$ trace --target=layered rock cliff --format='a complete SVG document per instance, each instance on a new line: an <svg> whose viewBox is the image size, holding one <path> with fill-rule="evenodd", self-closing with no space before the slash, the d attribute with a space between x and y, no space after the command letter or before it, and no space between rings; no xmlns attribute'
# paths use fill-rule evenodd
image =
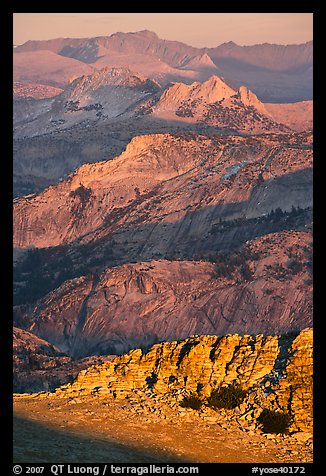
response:
<svg viewBox="0 0 326 476"><path fill-rule="evenodd" d="M148 394L157 404L157 409L162 408L162 402L172 405L181 401L185 395L195 394L204 401L217 388L237 385L247 392L243 402L224 417L245 421L252 427L259 427L259 417L264 409L287 413L290 417L290 432L312 432L312 363L313 341L311 329L305 329L298 334L276 335L248 335L228 334L221 337L213 336L195 336L182 341L156 344L145 354L139 348L100 366L96 365L80 372L75 381L56 390L55 395L64 397L69 396L74 398L82 395L101 394L102 398L132 399L136 406L145 407L137 402L137 398L144 403Z"/></svg>

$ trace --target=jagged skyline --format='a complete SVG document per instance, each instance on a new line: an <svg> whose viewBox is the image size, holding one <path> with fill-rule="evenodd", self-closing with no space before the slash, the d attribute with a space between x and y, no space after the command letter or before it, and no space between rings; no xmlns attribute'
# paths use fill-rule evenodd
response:
<svg viewBox="0 0 326 476"><path fill-rule="evenodd" d="M14 33L13 44L21 44L29 40L41 40L59 37L87 37L107 35L120 31L125 32L147 29L156 32L161 38L180 41L196 47L214 47L224 42L233 41L241 45L247 45L261 43L291 44L302 43L312 40L313 32L313 13L308 13L14 13L13 17Z"/></svg>

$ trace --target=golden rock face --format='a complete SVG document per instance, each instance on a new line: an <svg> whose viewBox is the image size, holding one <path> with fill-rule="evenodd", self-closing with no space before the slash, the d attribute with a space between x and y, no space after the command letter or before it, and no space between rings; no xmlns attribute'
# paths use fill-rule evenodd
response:
<svg viewBox="0 0 326 476"><path fill-rule="evenodd" d="M122 399L140 391L149 392L161 396L166 402L174 398L179 399L187 393L196 393L203 398L209 396L212 390L220 386L238 385L247 391L247 396L241 405L234 410L234 414L240 417L256 419L264 408L279 411L289 412L292 419L290 431L312 432L312 361L313 339L312 329L308 328L296 336L235 335L215 336L194 336L182 341L156 344L145 354L138 348L101 365L96 365L80 372L76 380L71 384L60 387L56 392L57 397L76 394L85 395L100 392L104 397Z"/></svg>

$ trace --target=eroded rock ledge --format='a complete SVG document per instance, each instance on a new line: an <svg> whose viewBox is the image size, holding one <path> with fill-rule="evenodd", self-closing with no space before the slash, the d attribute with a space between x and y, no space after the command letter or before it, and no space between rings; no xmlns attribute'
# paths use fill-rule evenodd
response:
<svg viewBox="0 0 326 476"><path fill-rule="evenodd" d="M258 418L264 408L276 411L288 412L291 417L290 433L301 433L305 441L312 435L312 370L313 336L312 329L308 328L301 331L299 335L289 334L282 336L247 335L203 336L194 336L182 341L156 344L145 355L139 348L100 365L96 365L81 371L74 382L60 387L52 394L42 394L38 396L71 398L71 403L77 402L82 398L92 396L106 400L115 399L131 403L135 412L150 412L164 418L172 412L177 416L195 411L181 408L179 404L186 394L196 393L204 399L217 387L237 384L247 391L247 396L239 406L232 410L213 410L205 405L196 413L204 419L219 421L235 420L247 431L253 431L259 428Z"/></svg>

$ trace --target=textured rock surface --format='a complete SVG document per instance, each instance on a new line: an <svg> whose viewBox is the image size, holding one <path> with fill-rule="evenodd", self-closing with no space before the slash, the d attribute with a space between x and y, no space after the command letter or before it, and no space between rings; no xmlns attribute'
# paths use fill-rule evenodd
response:
<svg viewBox="0 0 326 476"><path fill-rule="evenodd" d="M279 405L285 409L290 407L295 416L294 425L295 429L303 431L311 430L313 422L313 360L312 331L307 329L299 335L293 342L290 351L290 357L285 365L285 378L279 380L276 390Z"/></svg>
<svg viewBox="0 0 326 476"><path fill-rule="evenodd" d="M188 84L175 82L161 89L156 82L141 76L131 63L132 71L124 66L125 62L115 64L113 60L112 67L106 67L93 73L79 77L66 87L64 92L53 101L48 102L46 107L38 102L14 101L14 173L15 195L23 195L37 190L61 178L85 162L94 162L111 158L125 146L130 138L141 134L179 130L211 133L213 128L226 133L233 131L245 131L250 133L271 132L285 132L291 129L299 131L312 128L312 101L293 104L263 104L252 91L241 85L238 92L218 76L212 75L204 81ZM97 147L93 147L95 132L96 140ZM185 74L193 71L182 69ZM163 64L157 61L159 69ZM35 97L42 92L34 92ZM104 55L98 61L105 60ZM30 89L25 87L27 95ZM45 181L40 184L40 177ZM46 53L38 51L34 54ZM117 128L117 121L121 124Z"/></svg>
<svg viewBox="0 0 326 476"><path fill-rule="evenodd" d="M13 98L30 98L39 99L50 98L58 95L64 91L62 89L40 84L35 83L23 82L14 82L13 87Z"/></svg>
<svg viewBox="0 0 326 476"><path fill-rule="evenodd" d="M91 74L86 74L71 81L62 93L49 103L47 109L43 110L38 109L38 102L34 106L34 111L22 121L14 120L14 138L37 136L73 127L77 124L82 124L84 128L88 127L99 121L104 121L117 118L121 119L135 116L144 104L160 90L159 84L145 78L125 67L119 68L104 68Z"/></svg>
<svg viewBox="0 0 326 476"><path fill-rule="evenodd" d="M58 185L49 187L42 194L18 198L14 204L14 246L23 247L31 246L46 247L72 242L81 237L84 243L123 230L123 235L116 240L126 242L136 240L138 246L171 248L170 242L190 245L189 241L198 243L198 236L204 237L210 229L222 219L227 220L259 217L279 207L290 212L292 206L308 207L312 205L312 156L311 135L272 136L255 138L198 136L194 137L173 136L169 134L154 134L134 138L120 156L111 161L84 165ZM132 242L123 248L133 247Z"/></svg>
<svg viewBox="0 0 326 476"><path fill-rule="evenodd" d="M286 126L276 123L271 115L265 108L262 102L258 100L257 96L245 87L241 86L238 92L226 84L220 77L214 75L202 83L195 82L190 85L182 83L175 83L165 89L160 98L151 109L154 117L158 117L164 120L171 120L216 127L229 130L244 131L249 133L270 132L285 132L289 130Z"/></svg>
<svg viewBox="0 0 326 476"><path fill-rule="evenodd" d="M250 107L250 106L255 108L255 109L263 114L268 115L268 112L265 107L263 103L259 100L255 94L246 87L241 85L238 91L238 95L241 102L246 106Z"/></svg>
<svg viewBox="0 0 326 476"><path fill-rule="evenodd" d="M152 396L159 410L160 395L166 404L180 402L185 394L197 393L202 398L207 397L216 387L237 384L247 391L247 395L241 405L225 413L226 419L245 420L249 426L259 426L257 420L264 408L286 412L291 416L290 431L312 432L312 361L313 341L311 329L305 329L298 335L290 334L281 336L247 335L242 336L229 334L221 337L211 336L195 336L182 341L156 344L145 354L139 348L99 366L94 366L80 372L76 380L72 383L57 389L55 394L62 397L84 395L98 392L106 398L129 399L141 392ZM207 416L205 408L202 413Z"/></svg>
<svg viewBox="0 0 326 476"><path fill-rule="evenodd" d="M94 354L121 353L138 346L147 347L156 342L187 337L193 334L202 334L234 332L284 332L301 329L312 324L311 233L290 231L269 235L250 242L238 257L239 264L227 273L217 258L216 264L200 261L176 261L158 260L109 268L97 275L90 275L67 281L58 288L33 304L29 309L16 308L15 319L16 324L50 341L64 351L76 357Z"/></svg>
<svg viewBox="0 0 326 476"><path fill-rule="evenodd" d="M165 90L158 104L157 109L164 110L164 109L171 110L173 108L177 109L182 101L190 101L201 100L210 103L214 103L232 96L236 94L236 91L227 85L222 79L217 76L213 75L206 81L202 83L195 82L190 85L187 85L183 83L175 83Z"/></svg>
<svg viewBox="0 0 326 476"><path fill-rule="evenodd" d="M14 327L13 332L13 392L26 392L51 391L57 387L73 380L77 375L79 371L92 365L102 363L111 358L110 356L104 357L91 357L75 361L45 340L39 338L33 334L18 328Z"/></svg>

